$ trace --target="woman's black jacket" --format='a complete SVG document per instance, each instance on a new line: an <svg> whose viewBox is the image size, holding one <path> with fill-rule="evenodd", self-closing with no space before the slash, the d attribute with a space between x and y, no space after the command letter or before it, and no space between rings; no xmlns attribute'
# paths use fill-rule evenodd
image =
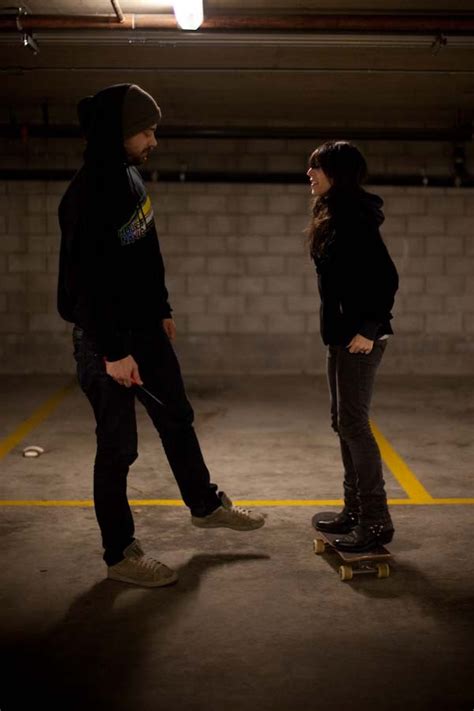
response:
<svg viewBox="0 0 474 711"><path fill-rule="evenodd" d="M322 340L327 345L347 345L357 333L371 340L393 333L390 323L395 294L398 288L398 276L396 268L380 235L379 228L384 219L381 209L384 201L379 197L360 189L354 192L331 192L321 199L326 200L331 218L331 230L322 253L314 256L321 302L320 309L320 325Z"/></svg>

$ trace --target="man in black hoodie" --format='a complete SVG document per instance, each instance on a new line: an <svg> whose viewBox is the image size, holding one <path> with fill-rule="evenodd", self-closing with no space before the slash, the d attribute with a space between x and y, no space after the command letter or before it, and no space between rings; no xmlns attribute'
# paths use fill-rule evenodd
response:
<svg viewBox="0 0 474 711"><path fill-rule="evenodd" d="M229 498L211 482L193 426L193 410L186 396L178 362L171 342L176 332L165 284L165 274L150 200L136 165L142 163L156 146L155 131L161 116L159 107L149 94L135 84L119 84L107 88L79 102L78 114L87 142L83 165L69 186L59 205L59 220L62 233L58 285L58 310L63 319L74 323L73 340L79 382L93 409L96 421L97 450L94 468L94 504L101 532L109 578L148 587L167 585L176 581L176 572L145 554L134 534L134 524L126 492L129 467L138 457L135 398L143 404L160 436L170 465L194 525L203 528L227 527L236 530L253 530L265 524L263 516L234 506Z"/></svg>

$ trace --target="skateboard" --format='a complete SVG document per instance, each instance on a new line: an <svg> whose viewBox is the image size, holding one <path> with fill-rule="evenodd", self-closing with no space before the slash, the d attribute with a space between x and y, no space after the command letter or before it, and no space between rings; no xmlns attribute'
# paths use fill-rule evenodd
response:
<svg viewBox="0 0 474 711"><path fill-rule="evenodd" d="M329 512L322 514L320 513L315 515L312 520L312 524L316 531L317 536L313 544L315 554L322 555L328 547L338 555L343 563L339 568L339 574L341 581L347 581L352 580L355 575L368 574L374 574L379 578L387 578L390 574L390 567L388 561L392 560L392 555L386 547L380 546L372 550L363 553L357 552L353 553L339 550L335 547L334 543L337 538L341 538L342 534L329 533L318 530L317 527L318 520L325 519L334 515Z"/></svg>

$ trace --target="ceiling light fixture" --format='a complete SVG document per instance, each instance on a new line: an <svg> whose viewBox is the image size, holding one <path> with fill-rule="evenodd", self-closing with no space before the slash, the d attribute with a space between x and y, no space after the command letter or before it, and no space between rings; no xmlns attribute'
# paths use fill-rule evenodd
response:
<svg viewBox="0 0 474 711"><path fill-rule="evenodd" d="M197 30L204 20L203 11L203 4L202 0L173 0L173 8L176 20L180 27L184 30Z"/></svg>

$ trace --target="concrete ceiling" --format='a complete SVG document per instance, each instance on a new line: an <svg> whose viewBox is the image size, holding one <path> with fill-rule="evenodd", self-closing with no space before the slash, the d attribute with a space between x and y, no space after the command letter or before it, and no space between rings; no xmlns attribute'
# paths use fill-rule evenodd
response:
<svg viewBox="0 0 474 711"><path fill-rule="evenodd" d="M5 124L13 114L19 121L41 122L41 103L48 101L51 124L75 122L75 105L80 98L112 83L127 81L138 83L155 95L163 109L165 127L235 128L326 129L333 127L374 130L396 128L417 132L429 129L449 131L474 119L474 37L448 37L448 43L435 54L431 47L434 36L368 34L264 33L184 33L177 31L98 31L42 30L34 33L41 50L36 56L22 46L19 34L0 34L1 99L0 122ZM257 11L270 15L287 10L300 13L315 11L357 13L374 9L384 13L427 12L460 12L472 9L472 0L435 1L431 0L326 0L322 3L278 0L210 0L205 3L206 13ZM27 6L32 14L91 15L113 12L107 1L28 0ZM125 13L165 12L166 6L145 0L124 2L120 4Z"/></svg>
<svg viewBox="0 0 474 711"><path fill-rule="evenodd" d="M405 13L425 12L429 13L440 12L450 13L474 11L472 0L415 0L204 0L205 12L261 12L266 13L283 12L302 13L311 12L315 13L328 12L368 12L366 11ZM46 3L42 0L27 0L27 3L18 3L30 10L34 14L77 14L82 15L107 14L111 12L111 0L50 0ZM171 11L172 2L157 0L121 0L120 5L124 13L139 13ZM0 8L15 6L10 0L2 0Z"/></svg>

